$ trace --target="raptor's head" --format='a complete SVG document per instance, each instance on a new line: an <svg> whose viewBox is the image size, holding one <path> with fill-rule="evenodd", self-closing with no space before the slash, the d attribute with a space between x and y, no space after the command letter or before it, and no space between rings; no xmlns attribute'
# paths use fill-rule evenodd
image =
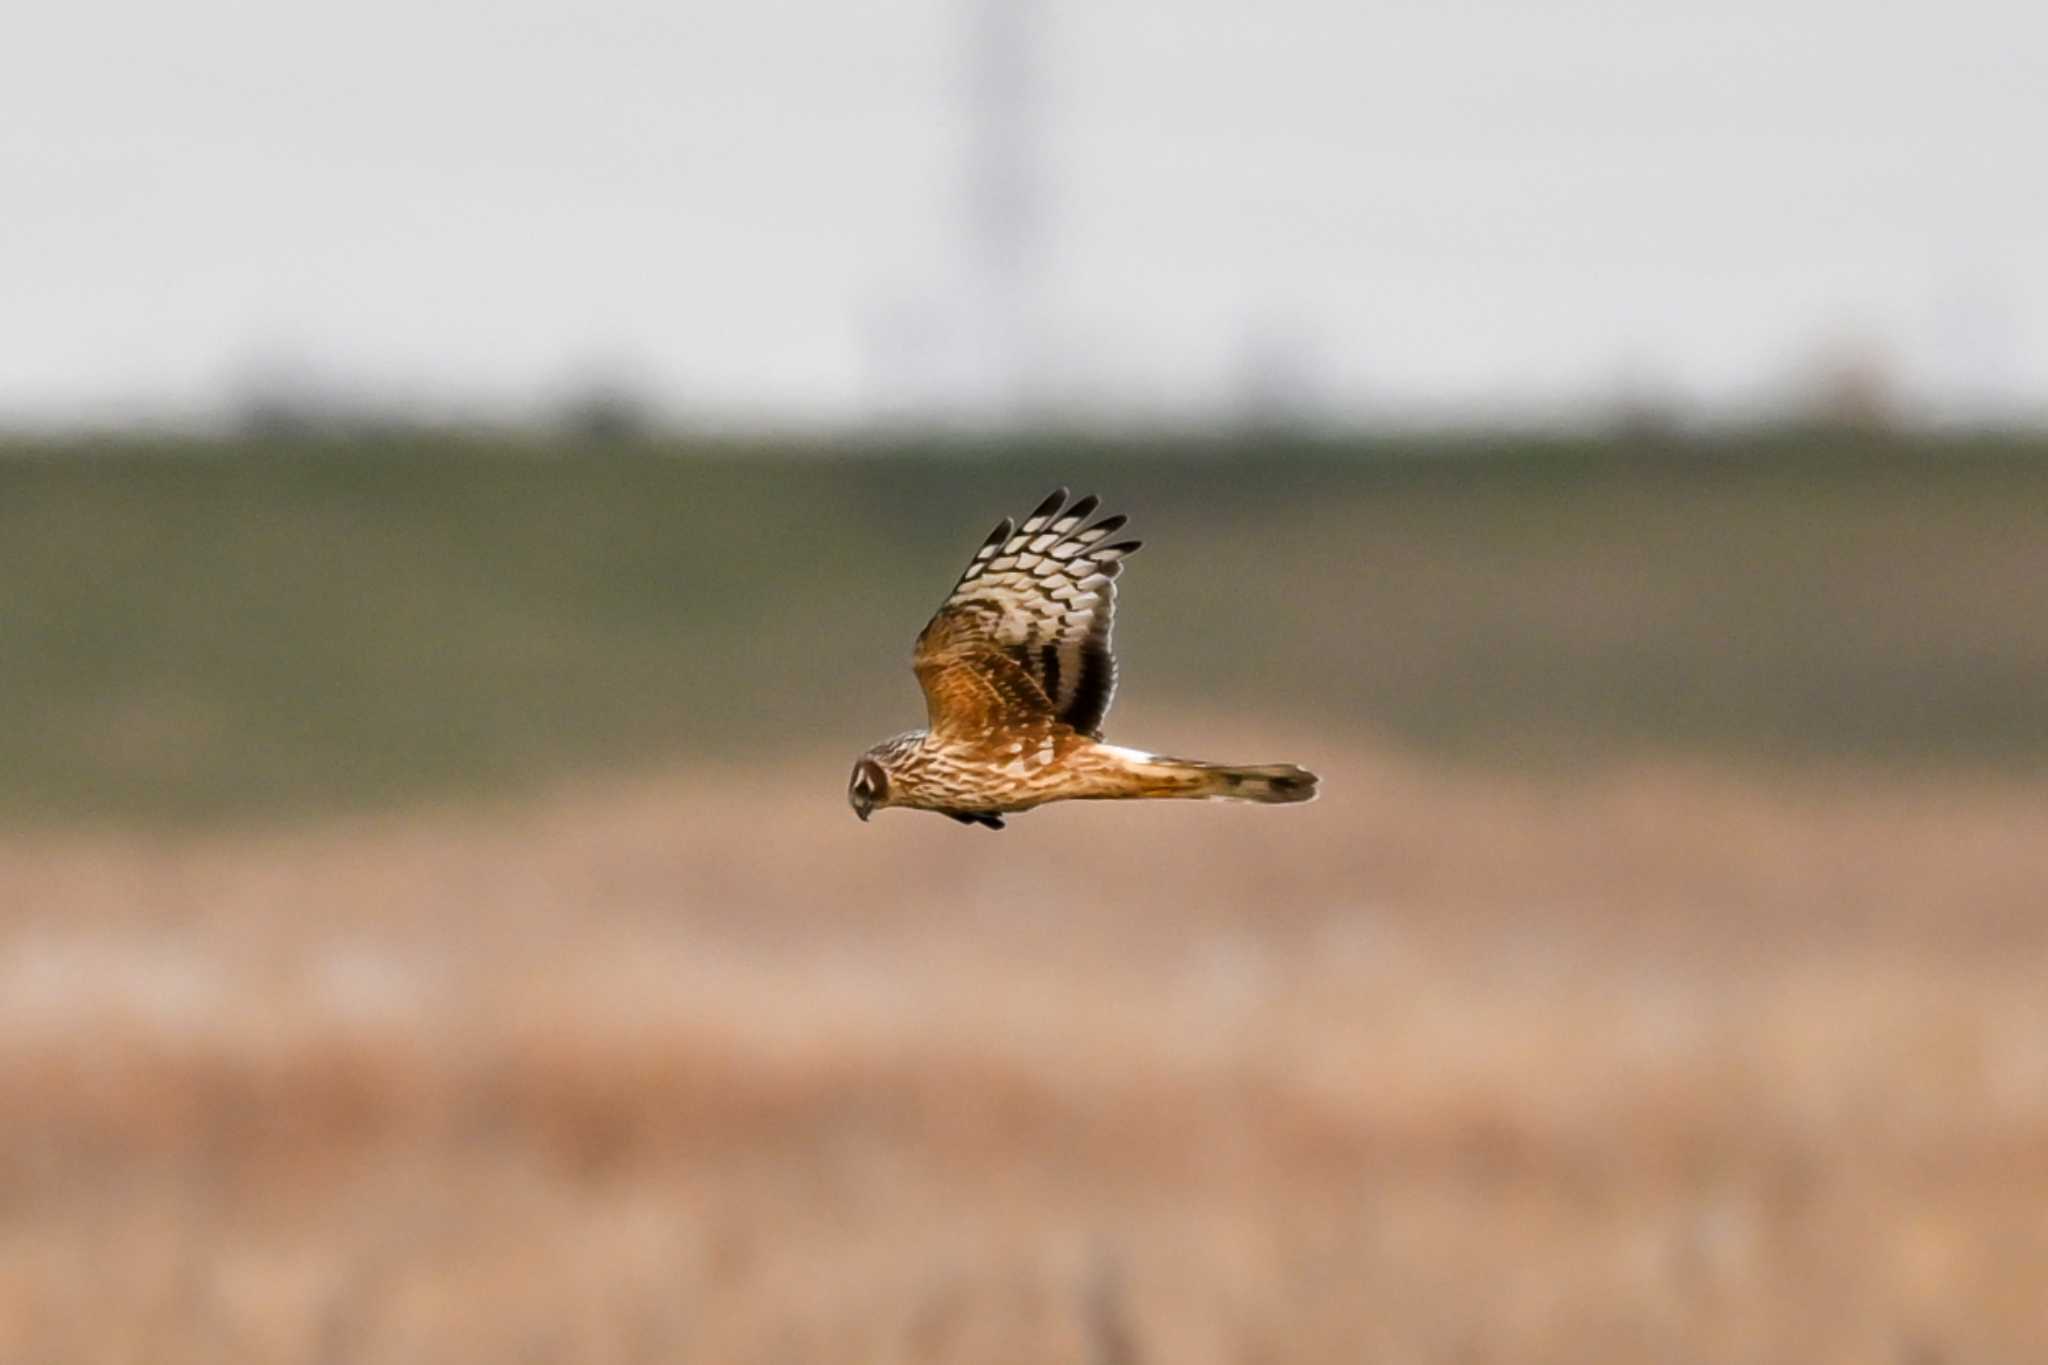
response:
<svg viewBox="0 0 2048 1365"><path fill-rule="evenodd" d="M890 787L887 771L871 752L863 756L855 765L849 782L848 797L851 808L865 822L874 810L889 805Z"/></svg>

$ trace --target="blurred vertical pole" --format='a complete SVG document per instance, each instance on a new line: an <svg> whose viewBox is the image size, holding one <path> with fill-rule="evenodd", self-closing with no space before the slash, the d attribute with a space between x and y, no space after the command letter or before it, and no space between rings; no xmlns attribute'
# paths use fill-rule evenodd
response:
<svg viewBox="0 0 2048 1365"><path fill-rule="evenodd" d="M965 171L967 233L977 357L974 404L983 419L998 427L1028 425L1041 399L1040 289L1044 262L1043 238L1042 57L1046 0L967 0L970 10L968 82L969 134Z"/></svg>

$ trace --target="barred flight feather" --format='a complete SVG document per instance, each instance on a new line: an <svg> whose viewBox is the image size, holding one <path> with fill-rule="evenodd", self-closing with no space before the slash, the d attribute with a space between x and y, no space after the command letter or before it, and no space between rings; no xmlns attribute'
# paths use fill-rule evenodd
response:
<svg viewBox="0 0 2048 1365"><path fill-rule="evenodd" d="M1083 734L1098 738L1116 688L1116 668L1112 651L1116 580L1124 559L1142 546L1139 540L1104 543L1128 521L1118 514L1090 522L1100 500L1090 495L1068 505L1068 490L1060 488L1044 500L1018 525L1004 518L981 544L940 613L973 621L975 633L1013 658L1041 686L1057 720Z"/></svg>

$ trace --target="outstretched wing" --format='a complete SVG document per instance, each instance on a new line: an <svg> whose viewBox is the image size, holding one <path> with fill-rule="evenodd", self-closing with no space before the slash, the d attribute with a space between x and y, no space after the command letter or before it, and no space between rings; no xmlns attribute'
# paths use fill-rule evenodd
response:
<svg viewBox="0 0 2048 1365"><path fill-rule="evenodd" d="M1127 521L1121 514L1089 522L1100 503L1093 495L1067 505L1068 491L1061 487L1017 525L1004 519L976 552L949 598L920 635L914 658L935 731L965 730L988 721L995 698L1015 724L1055 720L1096 739L1114 694L1117 671L1111 645L1116 579L1126 558L1141 542L1108 540Z"/></svg>

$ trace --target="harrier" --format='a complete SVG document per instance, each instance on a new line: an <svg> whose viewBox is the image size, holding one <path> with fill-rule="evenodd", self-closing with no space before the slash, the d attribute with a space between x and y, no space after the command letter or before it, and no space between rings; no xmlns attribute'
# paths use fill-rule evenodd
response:
<svg viewBox="0 0 2048 1365"><path fill-rule="evenodd" d="M1004 518L976 552L953 591L918 637L912 662L927 702L929 725L878 744L859 759L850 778L849 801L863 822L876 810L892 806L935 811L960 822L1002 829L1004 816L1058 800L1177 798L1293 803L1314 799L1318 778L1295 765L1233 766L1161 756L1102 743L1102 725L1118 681L1111 641L1117 575L1140 541L1110 539L1127 521L1121 514L1091 521L1099 502L1091 495L1069 505L1061 487L1016 526Z"/></svg>

